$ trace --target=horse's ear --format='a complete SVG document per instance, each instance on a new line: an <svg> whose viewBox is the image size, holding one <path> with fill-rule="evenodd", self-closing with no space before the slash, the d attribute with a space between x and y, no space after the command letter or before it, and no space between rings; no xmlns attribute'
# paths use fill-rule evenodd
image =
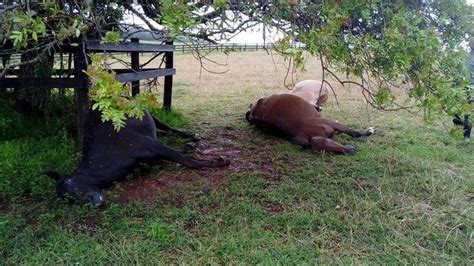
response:
<svg viewBox="0 0 474 266"><path fill-rule="evenodd" d="M56 181L58 181L61 177L61 176L58 172L54 171L47 171L43 173L43 174L48 176Z"/></svg>

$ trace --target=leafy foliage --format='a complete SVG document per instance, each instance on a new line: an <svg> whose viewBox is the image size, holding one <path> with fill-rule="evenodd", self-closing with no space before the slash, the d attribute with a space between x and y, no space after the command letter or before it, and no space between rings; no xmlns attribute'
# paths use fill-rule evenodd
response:
<svg viewBox="0 0 474 266"><path fill-rule="evenodd" d="M16 52L26 48L30 44L36 44L38 49L50 48L51 44L60 43L71 37L78 37L84 32L88 30L88 26L83 15L76 13L71 14L66 12L53 3L49 2L47 3L39 4L36 8L27 10L21 8L13 9L9 11L1 12L0 21L2 30L0 34L0 43L4 44L12 41ZM38 41L43 41L41 45Z"/></svg>
<svg viewBox="0 0 474 266"><path fill-rule="evenodd" d="M91 64L86 72L90 79L91 85L90 95L94 103L92 107L93 110L97 109L101 111L102 115L101 116L103 122L108 121L112 121L114 127L117 131L124 127L127 117L134 117L139 119L143 118L144 114L143 110L155 108L157 107L157 99L154 94L146 92L141 93L135 96L130 96L128 87L119 82L115 79L115 73L107 70L105 63L106 58L103 55L95 54L91 56Z"/></svg>
<svg viewBox="0 0 474 266"><path fill-rule="evenodd" d="M120 38L120 32L114 30L112 31L108 31L102 39L101 38L101 43L106 43L117 44L119 43L121 39Z"/></svg>
<svg viewBox="0 0 474 266"><path fill-rule="evenodd" d="M191 11L195 8L191 5L188 5L188 1L184 1L163 0L161 3L162 12L157 18L158 21L169 29L172 37L176 37L197 24L199 22L191 16Z"/></svg>
<svg viewBox="0 0 474 266"><path fill-rule="evenodd" d="M353 83L359 85L368 102L377 108L389 110L409 107L397 104L392 89L402 87L408 88L408 96L413 100L412 104L424 108L426 117L430 119L440 114L456 114L472 112L472 106L467 105L467 98L463 90L467 83L468 75L465 67L466 53L461 46L469 31L468 8L464 1L447 1L441 0L408 5L375 1L343 1L321 6L316 14L310 17L312 24L301 24L299 18L289 17L288 10L300 13L310 7L301 5L283 6L278 14L292 23L292 31L287 31L287 37L281 41L285 43L289 39L304 43L308 52L319 57L323 62L324 69L330 78L335 78L344 84ZM282 53L293 58L296 65L301 67L301 53L285 49ZM346 73L352 80L341 80L339 73Z"/></svg>
<svg viewBox="0 0 474 266"><path fill-rule="evenodd" d="M14 27L11 32L10 39L13 40L13 44L16 49L26 48L28 44L28 40L31 39L37 43L38 41L38 36L46 36L46 28L44 22L38 17L32 18L32 14L28 14L25 12L18 12L17 16L13 17L13 21Z"/></svg>

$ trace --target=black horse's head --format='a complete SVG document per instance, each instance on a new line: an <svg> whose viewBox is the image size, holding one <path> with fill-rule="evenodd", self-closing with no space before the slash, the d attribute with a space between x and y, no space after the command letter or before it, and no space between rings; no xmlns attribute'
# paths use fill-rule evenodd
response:
<svg viewBox="0 0 474 266"><path fill-rule="evenodd" d="M58 197L65 197L74 200L82 201L91 203L95 207L101 206L104 202L104 198L100 190L97 185L90 181L91 179L86 176L81 175L77 174L61 176L57 172L49 171L45 173L45 174L57 181L56 182L56 192Z"/></svg>

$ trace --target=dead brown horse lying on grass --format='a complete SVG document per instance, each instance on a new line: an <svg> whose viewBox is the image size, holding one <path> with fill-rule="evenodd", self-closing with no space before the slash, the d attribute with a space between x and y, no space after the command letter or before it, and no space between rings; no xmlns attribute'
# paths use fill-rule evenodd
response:
<svg viewBox="0 0 474 266"><path fill-rule="evenodd" d="M143 120L128 119L124 128L117 133L110 122L103 123L100 118L100 113L96 111L90 111L90 137L87 150L84 158L77 169L71 175L60 176L57 172L49 171L47 175L56 179L56 190L59 197L68 196L73 199L88 201L95 206L100 206L103 202L102 189L124 178L142 163L152 163L161 159L177 162L191 168L228 166L231 160L222 157L214 161L205 161L192 159L160 142L156 137L157 130L171 131L186 136L191 134L171 129L155 119L146 110Z"/></svg>
<svg viewBox="0 0 474 266"><path fill-rule="evenodd" d="M330 119L324 118L320 114L311 104L299 97L291 94L275 94L270 96L261 98L255 103L250 105L250 111L247 112L246 119L258 128L274 133L282 134L287 137L294 140L299 144L306 147L310 147L319 151L325 151L337 153L353 154L356 150L354 146L350 145L343 145L329 138L336 132L344 133L353 137L360 137L370 135L374 133L374 128L369 128L362 132L358 132Z"/></svg>

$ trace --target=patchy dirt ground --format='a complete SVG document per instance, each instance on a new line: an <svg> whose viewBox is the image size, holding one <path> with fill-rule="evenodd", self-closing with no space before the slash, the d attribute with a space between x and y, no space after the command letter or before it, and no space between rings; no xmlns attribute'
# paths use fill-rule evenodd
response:
<svg viewBox="0 0 474 266"><path fill-rule="evenodd" d="M159 194L166 194L172 189L182 186L188 182L194 182L198 181L209 189L220 189L225 185L230 175L234 173L247 172L257 172L262 174L269 179L276 179L281 173L274 168L275 164L275 155L269 154L267 149L260 149L261 145L275 145L271 143L275 138L264 140L258 145L251 145L245 144L250 135L256 134L254 131L246 132L240 129L227 126L221 129L211 131L209 135L200 140L190 156L204 160L211 160L224 156L231 159L231 165L227 167L217 168L190 169L182 166L176 167L167 167L157 176L141 175L122 184L119 189L117 198L120 203L126 203L134 201L153 201ZM166 162L167 166L173 162ZM180 205L177 201L176 205Z"/></svg>

